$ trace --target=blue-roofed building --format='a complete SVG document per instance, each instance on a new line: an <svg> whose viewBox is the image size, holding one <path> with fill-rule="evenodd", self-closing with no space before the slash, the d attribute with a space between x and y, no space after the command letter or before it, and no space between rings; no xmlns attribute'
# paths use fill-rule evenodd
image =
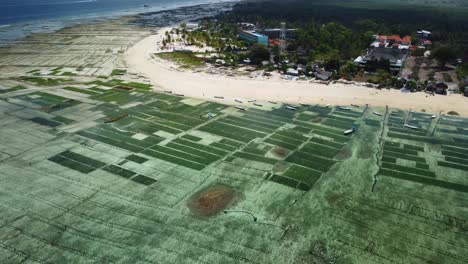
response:
<svg viewBox="0 0 468 264"><path fill-rule="evenodd" d="M254 31L241 31L239 35L239 37L240 39L252 44L261 44L267 46L268 46L268 36L258 33Z"/></svg>

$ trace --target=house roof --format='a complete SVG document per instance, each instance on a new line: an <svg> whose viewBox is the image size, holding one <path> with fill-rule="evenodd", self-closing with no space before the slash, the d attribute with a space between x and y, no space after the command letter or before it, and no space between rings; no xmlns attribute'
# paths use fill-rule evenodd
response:
<svg viewBox="0 0 468 264"><path fill-rule="evenodd" d="M377 37L377 40L382 41L386 40L387 38L387 36L383 35L381 35Z"/></svg>
<svg viewBox="0 0 468 264"><path fill-rule="evenodd" d="M280 39L269 39L269 45L272 46L280 46L281 42L280 43Z"/></svg>
<svg viewBox="0 0 468 264"><path fill-rule="evenodd" d="M391 49L383 47L378 47L380 48L375 48L369 51L367 55L364 58L365 61L375 60L379 60L384 59L390 61L391 64L401 64L401 62L405 59L408 54L408 50L406 49Z"/></svg>
<svg viewBox="0 0 468 264"><path fill-rule="evenodd" d="M400 42L403 40L399 37L401 36L396 35L392 35L390 36L386 39L391 40L392 40L396 42Z"/></svg>
<svg viewBox="0 0 468 264"><path fill-rule="evenodd" d="M406 36L400 41L403 43L407 44L411 43L411 36Z"/></svg>
<svg viewBox="0 0 468 264"><path fill-rule="evenodd" d="M429 32L431 31L421 30L416 32L419 34L431 34L431 32Z"/></svg>

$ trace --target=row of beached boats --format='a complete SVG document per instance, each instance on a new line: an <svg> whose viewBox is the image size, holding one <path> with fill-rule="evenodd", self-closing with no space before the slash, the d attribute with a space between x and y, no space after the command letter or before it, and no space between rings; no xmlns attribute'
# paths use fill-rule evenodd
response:
<svg viewBox="0 0 468 264"><path fill-rule="evenodd" d="M349 135L357 131L357 126L353 125L351 128L344 131L344 135ZM414 126L406 123L405 122L404 127L416 130L420 128L416 126ZM285 105L285 108L292 111L296 111L298 107L297 107L290 105ZM250 100L246 101L256 106L262 107L263 105L258 103L257 104L255 99ZM352 111L350 107L339 106L338 108L342 110ZM247 110L245 108L238 105L234 107L239 110L243 111ZM379 112L375 111L372 113L377 116L383 116L383 114ZM237 103L243 103L243 101L238 99L233 100ZM224 99L224 97L220 96L215 96L216 99ZM431 119L433 119L437 118L437 115L433 115L432 114ZM300 104L300 105L305 107L309 106L309 105L301 103ZM268 103L274 104L278 103L273 101L268 101ZM352 104L350 105L354 107L359 107L358 105ZM174 94L177 96L185 96L182 94ZM164 91L167 93L172 93L172 91ZM330 107L330 104L327 104L326 107ZM395 115L397 113L391 113L391 115Z"/></svg>

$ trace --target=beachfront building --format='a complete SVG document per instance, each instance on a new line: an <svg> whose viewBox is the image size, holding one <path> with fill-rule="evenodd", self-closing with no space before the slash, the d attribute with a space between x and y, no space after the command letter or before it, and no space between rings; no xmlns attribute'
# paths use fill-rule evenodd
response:
<svg viewBox="0 0 468 264"><path fill-rule="evenodd" d="M390 70L395 73L399 73L403 67L406 60L410 53L411 43L411 36L406 36L402 38L397 35L386 36L380 35L376 35L374 41L370 45L365 55L357 57L354 61L355 64L364 67L371 61L378 61L385 60L389 61L390 66Z"/></svg>
<svg viewBox="0 0 468 264"><path fill-rule="evenodd" d="M243 40L251 44L259 44L263 45L268 46L269 42L269 41L267 36L254 31L250 31L242 30L239 35L239 39Z"/></svg>
<svg viewBox="0 0 468 264"><path fill-rule="evenodd" d="M420 38L424 38L426 39L431 38L432 33L430 31L424 30L419 30L416 32L416 36Z"/></svg>

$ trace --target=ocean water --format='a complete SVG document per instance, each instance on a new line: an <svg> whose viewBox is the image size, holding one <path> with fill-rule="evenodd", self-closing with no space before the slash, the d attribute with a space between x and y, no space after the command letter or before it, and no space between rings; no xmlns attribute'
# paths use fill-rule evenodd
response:
<svg viewBox="0 0 468 264"><path fill-rule="evenodd" d="M7 44L13 40L24 37L32 33L41 32L50 32L71 25L96 19L106 18L140 13L145 12L150 12L173 9L178 7L210 3L231 2L233 0L0 0L0 46Z"/></svg>

